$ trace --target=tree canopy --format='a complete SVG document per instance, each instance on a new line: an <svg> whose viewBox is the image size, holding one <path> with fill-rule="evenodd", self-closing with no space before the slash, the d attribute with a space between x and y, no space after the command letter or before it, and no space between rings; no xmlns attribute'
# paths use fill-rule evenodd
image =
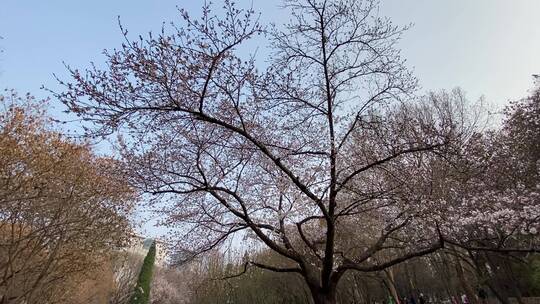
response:
<svg viewBox="0 0 540 304"><path fill-rule="evenodd" d="M379 271L412 258L432 253L450 244L480 250L514 250L513 243L504 241L523 232L523 223L538 225L538 218L526 214L538 205L537 199L525 201L517 208L488 203L480 195L491 195L487 187L471 194L460 190L483 186L455 166L465 155L476 157L473 145L478 136L478 116L469 106L461 90L417 96L417 82L401 58L397 43L406 27L395 26L388 18L379 16L378 1L330 0L286 1L283 5L292 16L289 22L277 27L261 25L254 11L239 9L231 1L224 1L223 16L213 14L211 6L205 5L200 19L193 18L185 11L181 11L183 23L134 41L127 38L121 48L107 53L107 66L104 70L94 67L83 72L72 68L72 81L61 82L67 88L56 96L91 125L88 134L104 136L115 133L122 135L119 144L131 185L153 196L150 201L167 215L165 222L176 232L176 250L187 260L218 246L230 236L241 231L249 231L258 241L286 259L278 266L251 260L246 264L273 271L297 273L303 277L316 303L335 303L336 286L345 273L351 270L366 272ZM270 42L271 55L266 58L246 54L239 49L260 34ZM487 204L495 215L483 216ZM261 60L267 62L267 68L259 69ZM355 232L355 242L348 241L351 232ZM487 225L498 229L473 229Z"/></svg>

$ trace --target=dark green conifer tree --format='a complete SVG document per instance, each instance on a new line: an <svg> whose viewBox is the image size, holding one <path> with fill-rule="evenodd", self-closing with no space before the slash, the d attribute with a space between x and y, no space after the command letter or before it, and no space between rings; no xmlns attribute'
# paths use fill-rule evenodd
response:
<svg viewBox="0 0 540 304"><path fill-rule="evenodd" d="M150 289L152 279L152 275L154 266L156 251L155 241L152 243L144 260L140 271L136 287L129 304L145 304L149 303Z"/></svg>

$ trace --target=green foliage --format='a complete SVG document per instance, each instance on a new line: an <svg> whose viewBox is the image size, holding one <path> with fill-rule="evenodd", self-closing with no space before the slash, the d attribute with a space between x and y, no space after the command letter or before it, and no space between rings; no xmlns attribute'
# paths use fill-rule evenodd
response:
<svg viewBox="0 0 540 304"><path fill-rule="evenodd" d="M153 242L150 247L146 256L143 262L139 275L135 291L130 301L130 304L145 304L149 303L150 293L150 287L152 279L152 275L153 271L156 252L155 242Z"/></svg>

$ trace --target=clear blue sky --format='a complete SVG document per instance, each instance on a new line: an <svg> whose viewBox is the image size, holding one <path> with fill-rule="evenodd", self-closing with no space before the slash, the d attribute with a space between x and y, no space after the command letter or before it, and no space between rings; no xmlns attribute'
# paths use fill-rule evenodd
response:
<svg viewBox="0 0 540 304"><path fill-rule="evenodd" d="M414 23L414 27L406 33L401 44L404 56L419 78L424 90L450 89L459 85L466 90L472 100L484 94L490 103L499 108L509 100L524 96L532 84L531 74L540 74L540 0L382 0L381 14L391 17L396 24ZM67 79L63 61L74 67L85 68L91 60L98 64L103 62L102 50L118 47L123 39L117 25L118 14L132 37L153 30L158 30L163 22L178 20L176 5L198 12L202 1L172 0L147 1L109 0L80 1L66 0L2 0L0 6L0 49L0 89L13 88L22 93L29 92L39 97L46 97L47 93L39 89L41 85L54 89L58 87L52 73ZM287 15L277 7L281 1L259 0L240 0L240 5L251 5L263 13L262 21L280 22ZM63 108L53 100L52 104L58 111Z"/></svg>
<svg viewBox="0 0 540 304"><path fill-rule="evenodd" d="M382 0L382 13L392 17L396 24L415 23L414 27L405 35L402 45L404 55L415 71L425 89L450 88L461 85L474 99L483 94L493 103L501 105L509 99L522 96L531 84L531 74L540 72L540 0L451 0ZM51 73L65 76L62 60L75 67L87 67L89 61L103 62L102 49L118 47L122 40L117 24L118 14L132 35L142 34L158 29L163 21L177 20L176 5L197 11L202 1L170 0L148 1L108 0L81 1L63 0L34 1L26 0L2 0L0 11L0 45L4 52L0 56L0 88L14 88L21 92L30 92L41 97L47 94L38 88L42 85L52 88L57 87ZM280 1L256 0L240 0L241 4L253 5L255 9L262 11L264 20L271 20L279 23L285 15L277 8Z"/></svg>

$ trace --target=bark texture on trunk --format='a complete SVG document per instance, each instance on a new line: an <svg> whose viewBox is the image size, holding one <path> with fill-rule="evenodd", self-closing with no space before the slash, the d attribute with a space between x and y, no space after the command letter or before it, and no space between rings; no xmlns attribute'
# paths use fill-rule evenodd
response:
<svg viewBox="0 0 540 304"><path fill-rule="evenodd" d="M337 301L335 296L334 295L322 294L313 294L313 296L314 304L337 304Z"/></svg>
<svg viewBox="0 0 540 304"><path fill-rule="evenodd" d="M322 289L318 288L310 288L314 304L337 304L336 290L323 291Z"/></svg>

